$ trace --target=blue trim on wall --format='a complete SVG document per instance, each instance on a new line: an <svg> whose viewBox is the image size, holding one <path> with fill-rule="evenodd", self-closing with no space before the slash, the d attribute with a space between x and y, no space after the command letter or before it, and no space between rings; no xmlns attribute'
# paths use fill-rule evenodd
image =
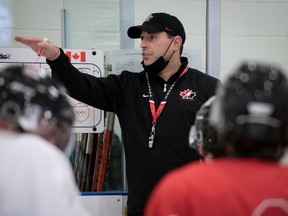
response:
<svg viewBox="0 0 288 216"><path fill-rule="evenodd" d="M106 191L108 192L81 192L81 196L112 196L116 195L127 196L128 192L127 194L127 191L108 191L110 192Z"/></svg>

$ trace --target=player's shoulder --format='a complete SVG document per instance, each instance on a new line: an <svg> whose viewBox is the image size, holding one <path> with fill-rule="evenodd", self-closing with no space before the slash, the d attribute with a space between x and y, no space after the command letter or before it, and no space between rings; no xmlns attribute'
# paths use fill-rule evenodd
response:
<svg viewBox="0 0 288 216"><path fill-rule="evenodd" d="M206 178L205 176L209 175L210 176L217 175L221 172L218 171L222 169L221 167L227 162L222 162L222 160L218 160L220 161L206 162L192 162L185 165L179 168L174 170L167 174L167 178L171 179L173 181L183 181L184 178L186 182L190 182L197 181L195 182L201 181L202 178Z"/></svg>
<svg viewBox="0 0 288 216"><path fill-rule="evenodd" d="M20 137L19 138L18 143L19 143L18 147L22 145L22 149L31 157L32 157L45 160L46 159L50 161L52 157L53 158L60 161L62 160L66 160L66 155L52 143L39 136L31 134L24 134Z"/></svg>

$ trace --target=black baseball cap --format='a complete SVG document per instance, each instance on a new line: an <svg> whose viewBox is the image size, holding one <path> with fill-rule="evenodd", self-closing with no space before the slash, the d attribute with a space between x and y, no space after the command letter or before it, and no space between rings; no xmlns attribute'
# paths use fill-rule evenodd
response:
<svg viewBox="0 0 288 216"><path fill-rule="evenodd" d="M175 36L179 36L182 38L183 44L184 44L186 37L185 31L183 26L182 24L177 17L171 15L166 13L151 13L145 20L142 25L134 26L130 27L127 32L128 36L133 39L138 38L140 38L142 31L145 31L149 33L156 33L165 31L166 32L171 35Z"/></svg>

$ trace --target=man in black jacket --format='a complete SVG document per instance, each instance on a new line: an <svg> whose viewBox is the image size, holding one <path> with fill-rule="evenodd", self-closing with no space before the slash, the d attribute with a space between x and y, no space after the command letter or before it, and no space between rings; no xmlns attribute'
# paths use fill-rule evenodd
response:
<svg viewBox="0 0 288 216"><path fill-rule="evenodd" d="M40 48L44 48L42 55L45 56L52 70L52 76L63 83L70 93L72 97L96 108L116 113L120 122L125 153L128 187L128 215L142 215L147 199L156 183L169 171L190 162L199 160L199 154L187 144L190 127L194 122L195 114L202 104L215 93L216 86L219 80L197 70L188 67L188 59L181 56L186 37L183 25L176 17L165 13L153 13L146 18L142 25L129 27L127 34L131 38L140 38L141 42L143 71L139 73L124 71L119 75L110 75L104 78L98 78L82 73L75 69L62 49L49 42L41 42L44 38L36 38L16 37L15 40L27 45L37 52Z"/></svg>

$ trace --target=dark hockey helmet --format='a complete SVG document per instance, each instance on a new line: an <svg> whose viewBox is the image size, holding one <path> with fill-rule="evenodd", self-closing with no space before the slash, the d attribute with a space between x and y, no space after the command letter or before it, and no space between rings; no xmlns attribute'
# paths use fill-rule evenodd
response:
<svg viewBox="0 0 288 216"><path fill-rule="evenodd" d="M204 151L202 152L198 152L203 156L204 156L208 153L212 153L213 157L218 157L223 155L224 154L223 145L221 145L218 139L218 135L216 130L214 126L212 125L211 124L209 119L210 117L210 112L211 106L215 100L215 96L213 96L207 100L201 107L196 114L194 125L191 127L189 137L189 146L199 151Z"/></svg>
<svg viewBox="0 0 288 216"><path fill-rule="evenodd" d="M24 131L38 134L46 138L57 126L57 131L68 132L70 135L71 127L74 121L74 112L65 94L65 88L60 85L50 78L50 76L38 68L31 66L10 66L0 71L0 117L4 122L18 126L20 131ZM54 143L63 150L67 143L57 140L58 143ZM57 137L60 139L65 139L65 134L62 136ZM70 136L66 138L69 140Z"/></svg>
<svg viewBox="0 0 288 216"><path fill-rule="evenodd" d="M284 73L279 67L261 63L247 62L239 66L226 81L223 86L218 89L217 98L212 108L212 118L213 125L217 126L225 141L238 145L238 149L235 153L248 155L255 154L255 148L262 149L277 149L280 145L287 146L287 137L286 133L287 127L288 103L288 82Z"/></svg>

